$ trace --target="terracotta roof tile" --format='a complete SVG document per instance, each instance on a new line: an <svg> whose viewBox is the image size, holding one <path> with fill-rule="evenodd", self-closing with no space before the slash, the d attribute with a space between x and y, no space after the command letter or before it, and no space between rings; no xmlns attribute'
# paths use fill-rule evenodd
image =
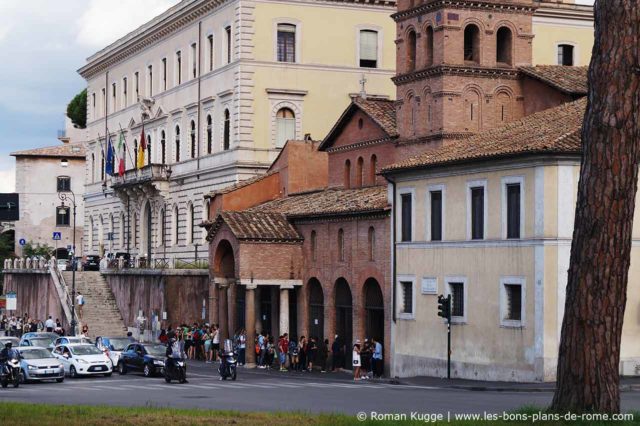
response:
<svg viewBox="0 0 640 426"><path fill-rule="evenodd" d="M389 208L387 200L387 189L384 185L354 189L332 188L314 192L295 194L259 205L248 210L255 212L276 212L284 214L290 218L306 216L323 216L346 215L353 213L361 213L385 211Z"/></svg>
<svg viewBox="0 0 640 426"><path fill-rule="evenodd" d="M382 173L392 172L396 170L409 169L508 156L539 153L550 153L577 154L581 152L581 128L588 98L584 97L576 101L564 104L529 116L499 128L480 133L471 137L446 144L441 147L407 159L383 168Z"/></svg>
<svg viewBox="0 0 640 426"><path fill-rule="evenodd" d="M301 241L302 238L294 227L287 219L284 214L271 212L225 211L220 214L213 223L210 223L211 228L209 232L209 238L217 232L223 222L227 224L233 233L239 240L286 241Z"/></svg>
<svg viewBox="0 0 640 426"><path fill-rule="evenodd" d="M397 135L396 109L395 102L396 101L379 99L369 99L365 100L359 97L355 98L354 102L361 107L363 111L371 117L377 124L381 126L386 133L391 136Z"/></svg>
<svg viewBox="0 0 640 426"><path fill-rule="evenodd" d="M580 67L555 65L540 65L536 66L523 66L518 68L523 74L541 81L565 93L572 95L586 95L588 91L588 67L584 66Z"/></svg>
<svg viewBox="0 0 640 426"><path fill-rule="evenodd" d="M280 171L269 171L271 172L264 173L235 183L209 192L206 196L210 198L216 195L224 194L232 192L236 190L250 185L254 183L262 180L266 178L279 172Z"/></svg>
<svg viewBox="0 0 640 426"><path fill-rule="evenodd" d="M32 156L33 157L50 157L73 158L85 158L85 150L83 144L61 144L55 146L38 148L27 150L13 152L9 155L16 157Z"/></svg>

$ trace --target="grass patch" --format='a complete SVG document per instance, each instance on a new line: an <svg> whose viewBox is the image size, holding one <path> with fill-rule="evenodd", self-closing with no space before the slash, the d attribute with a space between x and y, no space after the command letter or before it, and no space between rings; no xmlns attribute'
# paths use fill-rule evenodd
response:
<svg viewBox="0 0 640 426"><path fill-rule="evenodd" d="M148 426L169 425L173 426L192 425L228 425L241 426L248 425L297 426L301 425L326 426L365 425L367 426L416 425L434 424L416 420L398 421L389 420L385 421L358 421L355 416L336 414L328 414L316 415L302 412L250 413L232 411L164 408L152 407L76 406L36 404L9 402L0 402L0 419L9 421L17 425L48 425L81 426L94 425L108 426L125 425ZM574 422L540 421L536 425L630 425L640 425L640 412L634 412L634 421L618 422ZM434 423L440 425L473 426L478 424L493 425L514 425L533 424L529 421L484 421L470 420L466 421L439 422ZM532 415L543 411L538 407L528 406L512 412L513 415Z"/></svg>

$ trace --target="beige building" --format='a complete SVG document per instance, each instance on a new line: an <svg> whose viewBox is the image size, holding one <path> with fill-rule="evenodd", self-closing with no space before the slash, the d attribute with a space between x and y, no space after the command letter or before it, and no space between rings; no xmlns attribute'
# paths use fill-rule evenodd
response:
<svg viewBox="0 0 640 426"><path fill-rule="evenodd" d="M135 255L154 258L193 258L198 246L205 250L204 231L196 226L206 218L205 193L265 171L288 139L302 139L307 134L319 138L328 132L337 112L346 107L364 85L369 95L390 99L394 97L395 27L389 16L395 9L395 1L367 1L363 2L306 0L185 0L126 36L91 56L79 72L87 81L88 99L86 203L86 250L96 253L106 251L128 251ZM116 154L125 156L127 173L122 177L110 177L105 174L106 133L116 142L121 129L126 137L127 149ZM134 171L134 159L139 148L143 122L148 145L144 169Z"/></svg>
<svg viewBox="0 0 640 426"><path fill-rule="evenodd" d="M82 248L84 213L84 204L83 200L85 168L85 151L82 143L72 143L68 141L53 146L14 152L10 154L16 158L15 176L16 180L15 191L20 196L20 220L15 222L15 253L19 256L23 255L21 240L34 245L47 245L54 248L63 249L58 253L58 257L66 257L66 250L73 245L73 206L68 200L63 207L59 194L66 193L71 198L70 190L75 194L77 218L76 216L76 255L83 255ZM60 233L61 240L53 240L53 232Z"/></svg>
<svg viewBox="0 0 640 426"><path fill-rule="evenodd" d="M452 377L483 380L518 381L550 381L555 379L560 335L564 306L581 154L580 131L586 103L586 97L530 116L510 125L454 143L440 150L399 162L382 172L395 183L396 269L396 303L397 321L391 326L394 354L392 370L394 376L432 375L446 377L446 324L437 314L437 294L452 295ZM640 304L638 279L640 272L640 213L636 213L627 305L622 340L621 373L627 375L640 375Z"/></svg>

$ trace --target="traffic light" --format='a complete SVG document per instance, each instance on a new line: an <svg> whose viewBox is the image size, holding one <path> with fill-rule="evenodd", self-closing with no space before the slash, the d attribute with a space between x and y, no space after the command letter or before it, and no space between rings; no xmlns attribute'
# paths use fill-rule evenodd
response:
<svg viewBox="0 0 640 426"><path fill-rule="evenodd" d="M442 295L438 295L438 316L447 319L449 322L451 318L451 297L450 295L446 297Z"/></svg>

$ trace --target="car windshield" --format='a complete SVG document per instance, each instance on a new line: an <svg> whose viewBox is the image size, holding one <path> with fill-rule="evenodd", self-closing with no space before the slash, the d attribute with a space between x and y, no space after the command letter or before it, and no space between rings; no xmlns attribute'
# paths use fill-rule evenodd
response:
<svg viewBox="0 0 640 426"><path fill-rule="evenodd" d="M115 351L124 351L127 346L130 342L127 338L111 338L109 339L110 347Z"/></svg>
<svg viewBox="0 0 640 426"><path fill-rule="evenodd" d="M83 346L70 347L70 349L74 355L92 355L101 354L103 353L99 349L94 346L88 345L81 345Z"/></svg>
<svg viewBox="0 0 640 426"><path fill-rule="evenodd" d="M49 338L32 338L28 340L31 344L31 346L36 346L45 347L49 346L52 342L53 340Z"/></svg>
<svg viewBox="0 0 640 426"><path fill-rule="evenodd" d="M76 343L93 344L92 340L88 338L80 337L76 338L68 338L70 344L71 343Z"/></svg>
<svg viewBox="0 0 640 426"><path fill-rule="evenodd" d="M39 348L35 349L27 350L20 351L21 356L25 359L39 359L54 358L52 354L48 350Z"/></svg>
<svg viewBox="0 0 640 426"><path fill-rule="evenodd" d="M153 356L160 357L164 357L166 353L166 347L162 345L147 345L149 346L145 346L147 353Z"/></svg>

